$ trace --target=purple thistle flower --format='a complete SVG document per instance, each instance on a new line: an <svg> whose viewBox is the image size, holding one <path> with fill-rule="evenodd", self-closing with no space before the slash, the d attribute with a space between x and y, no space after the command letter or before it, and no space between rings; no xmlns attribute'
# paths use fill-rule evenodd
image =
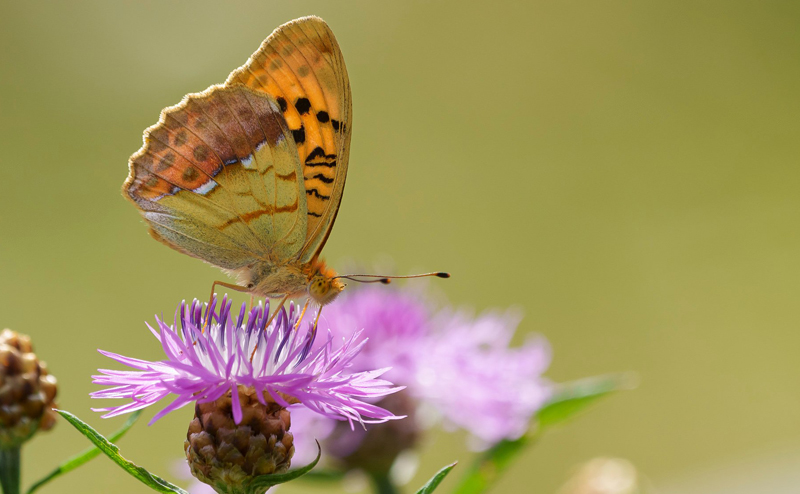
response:
<svg viewBox="0 0 800 494"><path fill-rule="evenodd" d="M521 346L512 346L511 341L521 318L515 311L485 313L475 317L467 311L433 310L421 296L408 290L396 290L386 287L365 287L349 291L323 312L320 327L328 327L341 337L351 337L360 342L369 337L369 342L351 364L357 369L368 369L375 365L392 366L386 378L408 387L405 392L422 412L415 414L428 425L437 417L449 429L465 429L469 434L469 444L472 449L482 450L504 439L514 440L525 433L533 416L550 397L550 382L541 376L550 364L550 348L542 336L529 336ZM295 436L296 458L303 458L317 451L312 438L303 433L322 419L299 410L292 415L297 426ZM363 436L362 432L328 437L328 454L336 456L336 451L355 451ZM369 429L376 431L384 426ZM326 434L315 438L324 439Z"/></svg>
<svg viewBox="0 0 800 494"><path fill-rule="evenodd" d="M505 313L488 312L473 318L466 311L439 313L431 323L437 330L428 336L423 353L417 363L414 387L419 400L437 410L450 428L462 428L469 432L471 449L482 450L504 439L511 440L518 439L529 429L531 419L550 396L550 383L540 375L548 369L550 361L550 347L542 336L531 334L520 347L511 347L511 341L522 316L515 311L510 310Z"/></svg>
<svg viewBox="0 0 800 494"><path fill-rule="evenodd" d="M94 409L106 413L103 417L111 417L147 407L172 394L178 396L151 420L151 424L168 413L193 402L204 403L215 401L230 391L234 421L240 423L242 416L238 387L252 388L261 404L271 401L284 407L299 403L312 411L329 418L364 423L376 423L401 418L382 408L368 402L403 389L379 377L389 369L367 369L355 372L349 368L366 343L359 332L345 339L340 347L333 349L334 337L329 333L324 342L315 342L310 323L303 331L297 327L299 314L294 306L281 310L267 328L269 310L259 305L248 312L244 303L235 321L230 311L232 303L224 297L218 311L216 298L205 311L196 299L188 306L182 301L172 326L157 318L158 330L148 327L161 344L167 360L151 362L100 350L102 354L135 370L123 371L100 369L101 375L93 376L95 384L112 387L91 393L92 398L119 398L131 401L118 406Z"/></svg>

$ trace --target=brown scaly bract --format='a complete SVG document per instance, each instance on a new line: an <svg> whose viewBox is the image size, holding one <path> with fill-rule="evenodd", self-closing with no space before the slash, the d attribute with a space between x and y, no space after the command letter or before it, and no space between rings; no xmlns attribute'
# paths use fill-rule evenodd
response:
<svg viewBox="0 0 800 494"><path fill-rule="evenodd" d="M48 373L46 364L35 355L29 337L5 328L0 334L0 448L10 448L19 446L39 430L49 430L54 426L56 416L54 399L57 393L56 379Z"/></svg>

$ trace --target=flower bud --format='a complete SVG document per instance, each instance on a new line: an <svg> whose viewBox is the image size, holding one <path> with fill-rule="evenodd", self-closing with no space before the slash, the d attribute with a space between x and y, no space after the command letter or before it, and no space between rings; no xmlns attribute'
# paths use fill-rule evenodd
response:
<svg viewBox="0 0 800 494"><path fill-rule="evenodd" d="M636 468L627 460L615 458L596 458L581 466L573 477L560 489L559 494L634 494L640 491Z"/></svg>
<svg viewBox="0 0 800 494"><path fill-rule="evenodd" d="M344 470L359 469L373 476L384 476L388 474L399 454L415 447L420 437L420 432L415 419L415 402L404 391L385 397L376 404L398 415L406 415L407 419L377 424L371 424L365 429L357 425L353 430L348 422L338 422L330 436L325 441L326 450L342 464Z"/></svg>
<svg viewBox="0 0 800 494"><path fill-rule="evenodd" d="M28 336L19 334L9 329L4 329L0 334L0 448L16 448L26 441L38 430L50 430L55 423L54 400L57 393L56 379L48 373L45 363L40 361L34 353Z"/></svg>
<svg viewBox="0 0 800 494"><path fill-rule="evenodd" d="M242 411L242 419L237 425L234 420L230 392L213 402L196 404L194 418L189 426L185 443L185 451L192 474L199 480L212 486L218 493L227 494L251 493L248 486L254 477L285 472L289 469L294 450L289 411L278 404L268 400L266 406L260 403L252 390L240 386L238 390Z"/></svg>

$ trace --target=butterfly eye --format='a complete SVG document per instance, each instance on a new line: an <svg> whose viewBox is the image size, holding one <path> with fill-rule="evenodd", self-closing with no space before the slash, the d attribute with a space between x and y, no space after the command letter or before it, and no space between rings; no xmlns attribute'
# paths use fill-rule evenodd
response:
<svg viewBox="0 0 800 494"><path fill-rule="evenodd" d="M250 289L254 288L255 284L251 282L246 285L246 288Z"/></svg>

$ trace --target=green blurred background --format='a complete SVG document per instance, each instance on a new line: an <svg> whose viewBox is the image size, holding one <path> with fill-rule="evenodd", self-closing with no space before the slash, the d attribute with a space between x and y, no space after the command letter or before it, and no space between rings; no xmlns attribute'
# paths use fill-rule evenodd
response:
<svg viewBox="0 0 800 494"><path fill-rule="evenodd" d="M597 456L627 457L662 492L795 492L800 482L800 167L800 3L788 1L453 1L372 2L368 1L137 1L49 2L1 0L0 19L0 324L28 334L60 382L60 404L109 433L122 419L103 421L90 410L91 373L109 363L95 351L97 347L155 359L160 351L142 322L173 311L180 299L205 296L218 271L152 241L134 208L120 196L127 158L140 146L142 129L156 122L160 109L226 78L281 22L312 13L327 19L343 48L353 88L355 120L347 194L325 254L335 267L351 260L369 264L390 257L399 271L449 269L454 278L439 284L453 303L482 308L515 305L525 309L522 331L546 334L555 351L549 377L558 382L611 371L637 370L641 382L638 390L614 397L526 453L494 492L554 492L580 463ZM180 456L191 409L186 408L150 427L141 424L121 444L127 457L162 473ZM26 484L87 444L64 422L24 448ZM41 492L148 492L134 480L99 459ZM433 436L414 484L419 484L445 462L467 458L460 435ZM321 488L296 484L285 492L322 492Z"/></svg>

